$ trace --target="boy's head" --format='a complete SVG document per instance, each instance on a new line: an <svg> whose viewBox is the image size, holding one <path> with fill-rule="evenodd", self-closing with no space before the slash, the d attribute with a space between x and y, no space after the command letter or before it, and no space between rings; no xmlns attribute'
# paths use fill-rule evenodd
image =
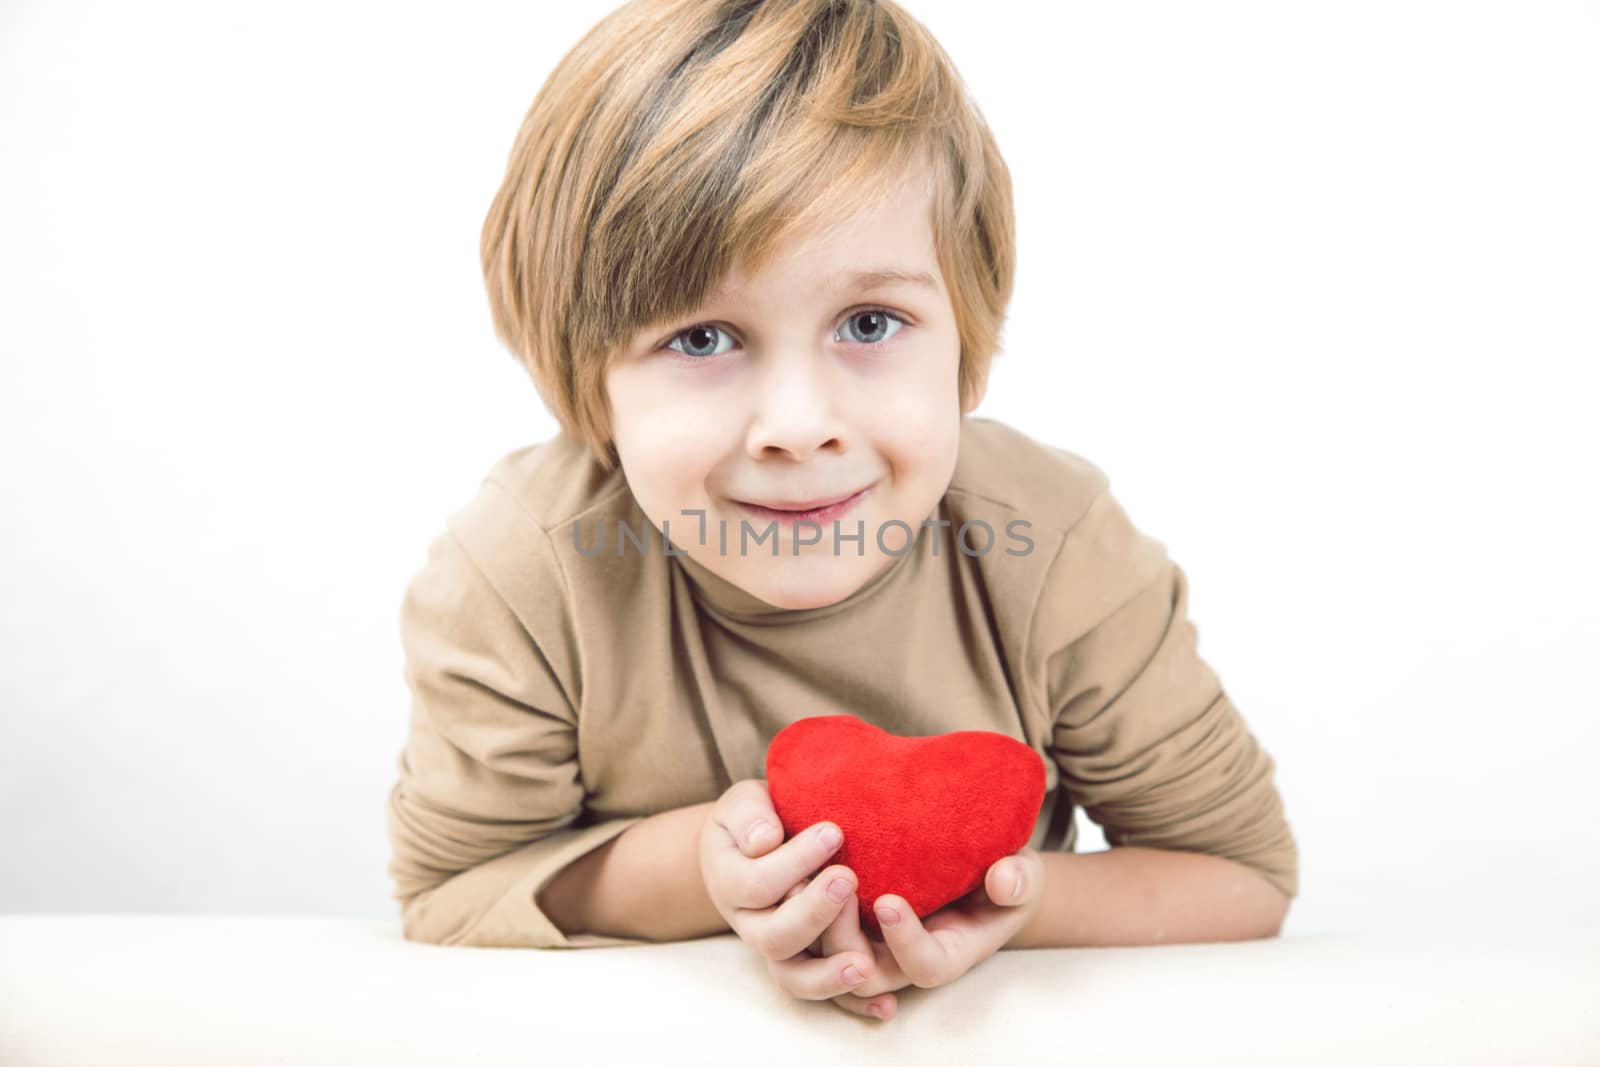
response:
<svg viewBox="0 0 1600 1067"><path fill-rule="evenodd" d="M944 52L920 24L887 0L632 0L603 19L559 62L522 123L503 184L484 224L481 252L496 330L529 370L552 413L609 468L619 465L652 521L674 520L673 544L758 597L788 608L830 603L864 583L904 544L904 533L878 527L897 518L915 532L948 486L962 416L980 401L1013 282L1014 236L1009 176L992 137ZM738 554L740 520L762 531L771 517L745 503L802 503L872 487L838 522L847 534L865 522L866 545L835 544L828 515L821 541L794 557L787 523L778 561L764 548ZM682 510L705 509L709 545L683 534L698 524ZM885 268L925 276L923 281L848 277ZM718 556L717 522L728 523L729 556Z"/></svg>

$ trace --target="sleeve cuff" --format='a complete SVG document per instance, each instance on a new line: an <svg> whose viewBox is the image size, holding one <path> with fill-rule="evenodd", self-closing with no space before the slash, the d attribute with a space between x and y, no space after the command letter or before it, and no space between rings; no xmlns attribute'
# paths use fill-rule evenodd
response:
<svg viewBox="0 0 1600 1067"><path fill-rule="evenodd" d="M644 818L638 816L608 820L594 825L560 831L474 867L417 896L404 905L403 924L407 940L476 947L581 948L651 944L644 940L585 933L567 936L536 903L536 896L559 871ZM490 899L487 909L479 913L472 907L472 901Z"/></svg>

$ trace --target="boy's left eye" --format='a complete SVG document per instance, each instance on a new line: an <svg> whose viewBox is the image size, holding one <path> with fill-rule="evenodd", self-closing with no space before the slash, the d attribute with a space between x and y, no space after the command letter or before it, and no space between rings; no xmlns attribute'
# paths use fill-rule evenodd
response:
<svg viewBox="0 0 1600 1067"><path fill-rule="evenodd" d="M870 344L879 343L895 333L904 326L904 320L884 310L869 310L856 313L846 320L843 328L847 329L858 323L864 322L868 324L863 331L875 336L855 338L861 343Z"/></svg>
<svg viewBox="0 0 1600 1067"><path fill-rule="evenodd" d="M871 345L879 344L898 332L907 323L900 317L881 308L852 313L835 335L835 339L841 341L852 340L857 343ZM731 340L720 326L708 323L690 327L668 340L667 347L692 358L707 358L727 352L731 346L722 344L721 340ZM839 333L849 333L851 337L841 337Z"/></svg>

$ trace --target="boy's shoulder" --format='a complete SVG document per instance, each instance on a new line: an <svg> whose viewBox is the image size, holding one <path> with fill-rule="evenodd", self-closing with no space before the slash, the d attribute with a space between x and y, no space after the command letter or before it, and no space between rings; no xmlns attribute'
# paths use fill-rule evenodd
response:
<svg viewBox="0 0 1600 1067"><path fill-rule="evenodd" d="M498 459L484 477L479 496L494 495L504 504L512 505L526 518L546 532L593 512L627 508L629 490L622 469L605 470L582 442L563 430L550 439L517 448Z"/></svg>
<svg viewBox="0 0 1600 1067"><path fill-rule="evenodd" d="M547 598L550 586L567 582L561 560L569 553L572 534L565 528L578 521L586 530L596 523L608 530L615 528L614 517L627 521L635 506L621 468L607 472L580 441L563 431L548 439L514 449L493 462L473 495L449 516L448 527L478 566L509 600L533 602Z"/></svg>
<svg viewBox="0 0 1600 1067"><path fill-rule="evenodd" d="M1109 486L1109 478L1100 467L1078 454L1042 442L1013 427L991 418L967 416L963 419L957 463L948 491L963 497L980 507L1012 512L1030 522L1034 528L1065 532L1078 522Z"/></svg>

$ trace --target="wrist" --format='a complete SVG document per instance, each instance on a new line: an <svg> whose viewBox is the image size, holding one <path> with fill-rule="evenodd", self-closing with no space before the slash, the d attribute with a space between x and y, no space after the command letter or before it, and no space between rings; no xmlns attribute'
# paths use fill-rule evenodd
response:
<svg viewBox="0 0 1600 1067"><path fill-rule="evenodd" d="M588 932L655 941L688 940L728 930L706 891L699 861L700 839L712 802L658 812L628 828L575 873L573 882L560 890L582 898L569 904Z"/></svg>

